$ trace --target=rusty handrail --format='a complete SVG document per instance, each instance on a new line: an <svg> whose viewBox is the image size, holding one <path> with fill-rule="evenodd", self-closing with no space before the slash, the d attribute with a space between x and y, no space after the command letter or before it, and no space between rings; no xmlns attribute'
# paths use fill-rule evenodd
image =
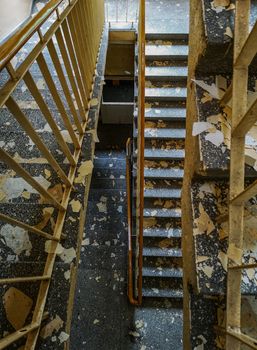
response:
<svg viewBox="0 0 257 350"><path fill-rule="evenodd" d="M145 117L145 0L140 0L139 23L139 37L138 42L139 46L138 75L138 139L137 137L138 143L137 147L138 151L137 174L137 227L138 249L138 301L140 305L142 302L142 277L143 255L143 234L144 212L144 145Z"/></svg>
<svg viewBox="0 0 257 350"><path fill-rule="evenodd" d="M138 41L139 52L138 55L138 121L137 128L138 126L137 145L137 172L136 195L136 219L137 257L136 268L137 290L137 297L134 299L133 286L132 252L131 242L132 224L131 210L128 206L129 244L129 249L128 256L129 260L128 265L128 278L128 294L130 302L135 305L142 305L142 278L143 256L143 235L144 213L144 145L145 117L145 0L140 0L139 18ZM128 195L128 199L131 204L131 199L130 180L130 174L128 174L129 165L127 163L127 175Z"/></svg>
<svg viewBox="0 0 257 350"><path fill-rule="evenodd" d="M22 27L16 32L6 41L0 46L0 72L6 65L16 54L23 46L37 31L40 27L51 15L58 7L63 0L50 0L43 8Z"/></svg>
<svg viewBox="0 0 257 350"><path fill-rule="evenodd" d="M130 137L127 141L126 146L126 178L127 200L127 205L128 227L128 288L127 293L129 300L132 305L138 305L138 300L134 298L133 277L133 261L132 240L132 230L133 232L132 223L132 211L131 190L131 172L130 153L130 149L131 141Z"/></svg>

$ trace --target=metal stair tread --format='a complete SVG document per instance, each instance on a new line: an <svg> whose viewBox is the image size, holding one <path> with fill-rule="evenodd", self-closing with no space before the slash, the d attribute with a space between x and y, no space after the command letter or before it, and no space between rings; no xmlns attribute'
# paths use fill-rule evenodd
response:
<svg viewBox="0 0 257 350"><path fill-rule="evenodd" d="M174 198L179 199L181 198L181 189L167 188L153 188L151 189L145 189L144 193L144 197L147 198L159 198L176 199Z"/></svg>
<svg viewBox="0 0 257 350"><path fill-rule="evenodd" d="M146 100L150 100L149 99L157 101L160 100L181 101L182 101L186 100L187 94L187 88L183 87L184 88L176 87L154 87L152 88L146 88L145 91L145 96Z"/></svg>
<svg viewBox="0 0 257 350"><path fill-rule="evenodd" d="M145 131L145 139L154 139L158 138L165 139L185 139L186 131L184 128L159 128L146 128ZM136 129L134 133L134 137L137 137L138 133L138 129Z"/></svg>
<svg viewBox="0 0 257 350"><path fill-rule="evenodd" d="M188 38L189 26L188 22L186 18L181 18L180 20L180 24L178 27L178 23L176 18L173 19L168 21L168 26L166 20L162 21L163 20L156 19L148 20L146 23L146 39L148 40L153 39L151 40L159 39L164 40L173 39L171 40L178 39L183 39L187 40Z"/></svg>
<svg viewBox="0 0 257 350"><path fill-rule="evenodd" d="M147 162L144 171L144 178L158 181L153 183L153 188L145 188L144 193L145 200L144 215L145 221L149 218L156 218L159 224L154 227L144 228L143 235L145 237L143 249L144 264L142 269L143 279L143 287L142 291L143 297L158 298L168 298L183 299L182 283L183 271L181 264L177 265L174 261L181 262L182 256L182 250L179 244L182 234L182 229L180 228L181 208L176 204L177 208L163 208L159 203L156 207L154 200L160 198L179 200L181 196L181 187L176 183L170 186L163 183L159 184L158 180L162 182L168 179L179 180L183 179L184 173L182 166L185 155L183 144L186 134L184 124L186 117L186 109L184 105L187 95L186 81L188 73L186 62L188 58L188 46L184 43L172 45L173 43L165 43L164 40L171 39L188 39L187 27L182 20L181 26L172 33L167 33L162 23L154 22L150 27L147 23L146 39L152 40L159 39L161 44L146 42L146 77L145 100L149 104L145 109L145 120L154 121L166 121L179 122L162 125L155 123L148 123L149 128L145 128L145 134L146 144L143 158L157 161L166 160L171 161L169 168L161 167L156 168L152 163ZM171 238L172 245L163 247L158 242L164 238ZM136 127L138 111L134 112L134 137L138 137L138 131ZM173 144L172 149L166 150L162 144L168 141ZM174 228L165 228L165 222L174 222ZM164 259L164 263L159 264L160 259ZM133 169L133 175L136 176L136 169ZM153 260L156 266L151 266ZM137 98L137 85L136 87L136 100ZM135 151L133 157L137 156ZM173 21L171 25L173 31ZM154 143L155 147L151 148ZM161 61L160 63L153 61ZM157 126L165 126L164 128Z"/></svg>
<svg viewBox="0 0 257 350"><path fill-rule="evenodd" d="M188 56L188 45L159 45L146 43L146 59L156 59L169 58L182 59L186 59Z"/></svg>
<svg viewBox="0 0 257 350"><path fill-rule="evenodd" d="M148 217L165 218L180 218L181 216L181 209L179 208L172 209L162 208L144 208L144 217Z"/></svg>
<svg viewBox="0 0 257 350"><path fill-rule="evenodd" d="M167 289L149 288L143 287L142 289L142 293L143 297L151 297L158 298L156 297L165 298L179 298L179 299L183 298L183 291L179 289Z"/></svg>
<svg viewBox="0 0 257 350"><path fill-rule="evenodd" d="M159 267L144 266L142 270L143 277L147 276L148 277L158 277L177 278L182 278L183 276L183 272L182 268L168 267L163 268L161 267L157 268Z"/></svg>
<svg viewBox="0 0 257 350"><path fill-rule="evenodd" d="M144 172L144 176L147 178L151 178L170 179L183 179L184 175L184 170L182 169L173 169L175 168L169 169L156 169L150 168L152 169L146 168L145 168Z"/></svg>
<svg viewBox="0 0 257 350"><path fill-rule="evenodd" d="M150 247L143 247L143 256L146 257L182 257L182 252L181 248L168 248Z"/></svg>
<svg viewBox="0 0 257 350"><path fill-rule="evenodd" d="M158 108L159 107L153 108L147 108L149 107L145 108L145 120L153 120L174 121L185 121L186 119L186 108L172 107L168 107L162 108L164 107ZM137 118L138 114L137 110L135 110L134 115L135 118Z"/></svg>
<svg viewBox="0 0 257 350"><path fill-rule="evenodd" d="M146 66L145 73L146 78L149 79L153 79L153 78L161 80L161 79L166 78L170 80L173 78L182 79L186 79L188 74L188 68L184 66L177 66L173 65L175 66Z"/></svg>
<svg viewBox="0 0 257 350"><path fill-rule="evenodd" d="M182 229L180 228L172 228L168 229L155 227L150 227L152 228L144 228L143 233L144 237L164 238L178 238L182 237Z"/></svg>
<svg viewBox="0 0 257 350"><path fill-rule="evenodd" d="M155 148L157 149L145 148L144 157L147 159L163 159L167 160L170 159L172 160L177 159L181 160L185 158L185 150L181 149L173 149L169 150L161 149Z"/></svg>

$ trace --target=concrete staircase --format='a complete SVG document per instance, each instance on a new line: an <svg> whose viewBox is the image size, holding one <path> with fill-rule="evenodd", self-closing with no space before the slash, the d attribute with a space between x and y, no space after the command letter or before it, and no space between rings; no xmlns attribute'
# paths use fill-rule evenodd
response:
<svg viewBox="0 0 257 350"><path fill-rule="evenodd" d="M187 60L188 50L186 33L157 33L148 32L146 36L146 78L145 101L145 166L144 175L145 179L144 222L143 273L143 298L170 298L182 302L183 294L182 277L183 279L181 240L181 191L184 172L183 168L185 155L184 146L185 134L186 104ZM136 163L137 113L136 109L134 121L134 163Z"/></svg>

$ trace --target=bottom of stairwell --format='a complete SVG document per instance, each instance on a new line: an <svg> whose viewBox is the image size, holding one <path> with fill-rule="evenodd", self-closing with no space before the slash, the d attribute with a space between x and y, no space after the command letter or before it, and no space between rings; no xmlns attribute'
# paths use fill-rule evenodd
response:
<svg viewBox="0 0 257 350"><path fill-rule="evenodd" d="M100 149L95 152L94 169L89 197L86 222L77 281L76 291L71 334L71 349L108 350L123 350L128 349L137 350L157 349L164 350L182 350L183 313L181 303L174 299L148 298L144 300L142 307L134 307L129 304L127 297L127 222L125 164L125 153L126 129L122 126L119 133L116 126L114 131L116 135L123 135L124 140L118 145L113 145L113 150L107 149L100 145ZM110 143L112 139L111 127L107 132ZM102 141L101 129L99 129L99 137ZM152 293L156 291L150 287Z"/></svg>

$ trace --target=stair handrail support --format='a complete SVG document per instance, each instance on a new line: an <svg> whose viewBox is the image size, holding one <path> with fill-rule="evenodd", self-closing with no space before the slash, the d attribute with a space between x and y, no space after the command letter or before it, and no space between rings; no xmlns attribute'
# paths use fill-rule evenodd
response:
<svg viewBox="0 0 257 350"><path fill-rule="evenodd" d="M256 340L242 332L241 315L241 300L242 294L241 290L242 270L250 268L256 268L254 264L243 264L244 217L245 204L252 196L257 194L257 186L254 184L245 189L245 137L248 130L240 128L239 122L247 120L247 124L250 128L257 120L257 116L254 118L249 117L247 100L248 84L248 70L250 62L247 58L248 53L253 58L257 52L257 48L254 37L254 32L249 33L249 24L251 0L236 0L234 42L234 56L232 89L232 117L231 140L229 195L229 232L228 263L226 315L226 350L240 350L243 343L253 349L257 349ZM240 56L240 65L238 59ZM233 131L237 129L236 133Z"/></svg>
<svg viewBox="0 0 257 350"><path fill-rule="evenodd" d="M136 178L135 192L136 192L135 206L136 240L136 258L133 264L132 239L133 224L132 219L132 202L131 198L133 198L130 173L131 173L129 147L130 149L130 139L127 143L127 171L128 213L128 284L128 297L131 304L136 305L142 305L142 278L143 256L143 238L144 216L144 144L145 122L145 0L139 0L139 12L138 35L138 84L137 107L137 155ZM135 285L133 282L135 279Z"/></svg>
<svg viewBox="0 0 257 350"><path fill-rule="evenodd" d="M142 302L142 276L143 254L143 238L144 216L144 152L145 142L144 138L145 130L145 0L140 0L139 19L138 46L139 51L138 68L138 115L137 126L138 130L137 141L137 169L136 192L136 228L137 246L136 250L137 258L137 268L136 272L138 301L140 306Z"/></svg>

